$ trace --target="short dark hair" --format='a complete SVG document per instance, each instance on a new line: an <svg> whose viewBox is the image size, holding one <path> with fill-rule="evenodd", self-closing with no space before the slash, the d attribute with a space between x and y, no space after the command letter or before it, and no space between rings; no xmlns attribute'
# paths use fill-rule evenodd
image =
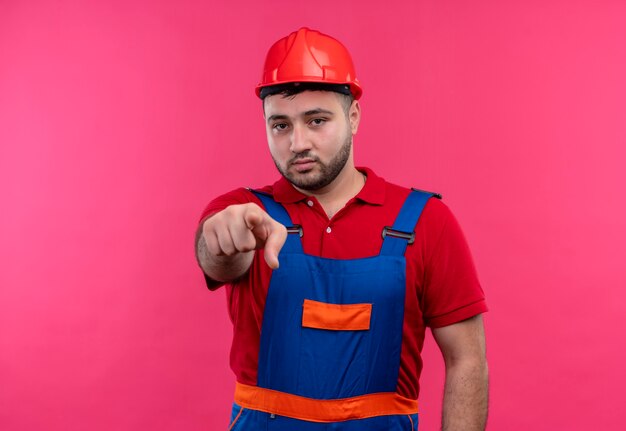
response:
<svg viewBox="0 0 626 431"><path fill-rule="evenodd" d="M285 98L291 98L305 91L328 91L337 93L340 96L342 105L345 113L347 115L354 99L354 97L351 92L349 86L345 84L332 84L312 82L297 82L295 83L288 83L265 87L261 89L260 96L264 104L265 97L272 95L279 95Z"/></svg>

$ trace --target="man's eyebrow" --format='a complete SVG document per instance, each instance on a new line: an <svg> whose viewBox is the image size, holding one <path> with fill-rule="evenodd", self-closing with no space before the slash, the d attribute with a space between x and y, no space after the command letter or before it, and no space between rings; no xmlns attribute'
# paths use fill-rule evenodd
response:
<svg viewBox="0 0 626 431"><path fill-rule="evenodd" d="M326 110L321 108L317 108L304 112L303 116L309 116L321 114L333 115L335 114L331 111Z"/></svg>
<svg viewBox="0 0 626 431"><path fill-rule="evenodd" d="M307 117L321 114L325 114L331 116L335 114L331 111L320 108L315 108L304 112L300 116ZM289 116L282 114L275 114L267 117L267 122L270 122L278 120L288 120Z"/></svg>
<svg viewBox="0 0 626 431"><path fill-rule="evenodd" d="M267 118L267 122L271 122L277 120L285 120L290 118L286 115L282 114L274 114L276 115L272 115Z"/></svg>

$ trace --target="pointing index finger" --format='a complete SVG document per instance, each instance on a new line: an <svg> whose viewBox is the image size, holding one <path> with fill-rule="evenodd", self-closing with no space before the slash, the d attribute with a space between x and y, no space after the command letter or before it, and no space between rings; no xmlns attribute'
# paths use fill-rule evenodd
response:
<svg viewBox="0 0 626 431"><path fill-rule="evenodd" d="M244 216L244 220L248 229L253 230L264 222L264 216L270 217L265 212L255 205L250 207L245 211Z"/></svg>
<svg viewBox="0 0 626 431"><path fill-rule="evenodd" d="M263 245L265 261L271 269L277 269L279 265L278 256L287 238L287 232L285 227L280 223L274 220L269 214L259 207L255 205L248 209L244 215L244 219L247 226L252 232L257 239L259 245Z"/></svg>
<svg viewBox="0 0 626 431"><path fill-rule="evenodd" d="M265 243L264 252L265 259L270 268L275 269L279 267L278 255L284 244L287 238L287 230L283 225L271 219L271 225L268 236Z"/></svg>

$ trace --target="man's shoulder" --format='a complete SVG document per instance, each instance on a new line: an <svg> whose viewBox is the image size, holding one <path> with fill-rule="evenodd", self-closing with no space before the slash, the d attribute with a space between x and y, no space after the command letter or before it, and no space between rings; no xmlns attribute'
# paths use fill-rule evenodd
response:
<svg viewBox="0 0 626 431"><path fill-rule="evenodd" d="M394 183L381 178L385 185L386 190L389 194L397 196L401 196L406 198L411 191L423 192L431 195L441 201L442 196L439 192L418 187L420 185L411 185L407 186Z"/></svg>
<svg viewBox="0 0 626 431"><path fill-rule="evenodd" d="M366 187L371 186L377 189L384 189L386 195L405 198L413 190L418 190L433 194L440 198L442 197L437 192L420 189L415 186L417 185L411 185L407 186L394 183L387 180L383 177L378 175L373 169L364 166L360 166L356 168L366 175L368 179L372 184L366 184Z"/></svg>
<svg viewBox="0 0 626 431"><path fill-rule="evenodd" d="M254 192L260 192L269 195L273 195L276 188L276 183L262 186L239 187L221 194L214 198L212 202L226 201L236 203L247 203L253 201L258 201Z"/></svg>
<svg viewBox="0 0 626 431"><path fill-rule="evenodd" d="M413 184L408 186L396 184L396 183L388 181L381 177L376 178L384 185L385 191L385 195L392 200L400 199L405 200L412 191L421 192L431 195L434 199L429 199L433 201L439 202L439 204L435 204L435 206L445 206L442 201L442 196L439 192L422 188L418 185Z"/></svg>
<svg viewBox="0 0 626 431"><path fill-rule="evenodd" d="M211 215L216 213L232 205L251 203L261 204L260 200L255 196L252 190L256 190L271 195L273 194L273 185L267 185L262 187L254 187L250 188L246 187L240 187L219 195L211 200L205 208L201 215L200 220L203 220Z"/></svg>
<svg viewBox="0 0 626 431"><path fill-rule="evenodd" d="M453 216L451 210L442 199L442 195L436 191L424 189L418 185L405 186L390 182L379 177L384 184L385 190L385 205L399 209L404 203L411 192L416 191L423 192L432 195L425 204L421 217L423 226L425 224L431 228L446 224L448 219Z"/></svg>

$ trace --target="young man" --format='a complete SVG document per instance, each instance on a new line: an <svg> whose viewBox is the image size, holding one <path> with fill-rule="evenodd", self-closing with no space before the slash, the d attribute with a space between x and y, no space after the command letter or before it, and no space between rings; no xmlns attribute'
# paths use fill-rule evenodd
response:
<svg viewBox="0 0 626 431"><path fill-rule="evenodd" d="M282 177L275 184L256 190L238 189L215 199L205 210L197 237L197 256L211 291L226 283L229 311L235 329L230 362L237 380L230 430L417 430L420 357L426 326L430 327L445 359L446 375L443 414L443 430L483 430L486 424L488 387L482 314L487 309L467 245L456 221L438 195L389 184L369 169L354 166L352 141L362 116L358 99L362 94L348 50L335 39L304 27L275 43L268 52L263 78L255 91L262 98L269 150Z"/></svg>

